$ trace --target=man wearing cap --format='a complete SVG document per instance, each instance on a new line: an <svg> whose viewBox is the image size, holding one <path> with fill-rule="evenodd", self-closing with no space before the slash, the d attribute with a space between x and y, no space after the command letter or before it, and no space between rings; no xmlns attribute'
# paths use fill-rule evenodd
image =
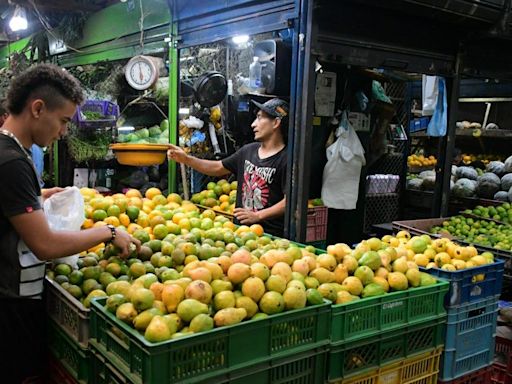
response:
<svg viewBox="0 0 512 384"><path fill-rule="evenodd" d="M186 154L180 147L172 146L168 153L168 158L187 165L204 174L212 176L223 176L231 173L235 174L238 181L237 200L234 215L241 224L248 225L259 223L264 227L265 232L277 236L282 236L284 227L286 168L287 159L286 148L286 138L288 127L288 118L289 108L287 103L283 100L275 98L263 103L253 102L259 109L255 119L251 125L253 129L255 142L246 145L230 156L219 161L199 159Z"/></svg>

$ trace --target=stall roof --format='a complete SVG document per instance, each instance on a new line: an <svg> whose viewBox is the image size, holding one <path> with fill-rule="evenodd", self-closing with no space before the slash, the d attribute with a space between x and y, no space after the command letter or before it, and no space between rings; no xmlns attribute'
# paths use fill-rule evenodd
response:
<svg viewBox="0 0 512 384"><path fill-rule="evenodd" d="M459 52L463 58L462 72L476 76L488 76L499 73L506 78L512 76L512 71L509 66L510 58L508 52L512 51L512 36L510 32L508 14L500 5L504 5L502 0L474 1L467 0L461 1L442 2L446 7L441 7L441 1L388 0L384 3L367 0L349 0L335 3L327 0L317 0L314 19L316 34L312 52L324 58L361 66L389 68L422 73L453 74ZM471 7L461 7L470 3Z"/></svg>
<svg viewBox="0 0 512 384"><path fill-rule="evenodd" d="M290 26L290 21L298 16L298 0L225 0L221 1L215 0L169 0L174 20L177 21L181 47L191 46L218 41L240 34L254 34L284 29Z"/></svg>

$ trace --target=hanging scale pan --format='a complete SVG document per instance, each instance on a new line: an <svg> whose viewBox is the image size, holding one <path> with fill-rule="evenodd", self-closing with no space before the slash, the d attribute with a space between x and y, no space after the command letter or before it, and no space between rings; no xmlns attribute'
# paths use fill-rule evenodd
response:
<svg viewBox="0 0 512 384"><path fill-rule="evenodd" d="M225 76L218 72L212 71L211 72L207 72L199 77L194 84L196 101L203 107L210 108L220 103L225 98L227 91L227 82Z"/></svg>

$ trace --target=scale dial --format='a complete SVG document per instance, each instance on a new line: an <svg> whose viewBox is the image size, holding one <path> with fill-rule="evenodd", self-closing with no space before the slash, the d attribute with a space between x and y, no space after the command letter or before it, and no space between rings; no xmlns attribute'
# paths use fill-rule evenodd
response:
<svg viewBox="0 0 512 384"><path fill-rule="evenodd" d="M125 71L125 76L127 81L131 87L137 90L145 90L151 87L155 83L159 76L158 69L157 67L151 58L146 56L136 56L131 59L126 66Z"/></svg>

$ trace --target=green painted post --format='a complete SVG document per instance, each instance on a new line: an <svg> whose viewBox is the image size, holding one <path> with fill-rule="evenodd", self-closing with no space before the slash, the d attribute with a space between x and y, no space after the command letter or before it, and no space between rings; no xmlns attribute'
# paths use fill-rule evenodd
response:
<svg viewBox="0 0 512 384"><path fill-rule="evenodd" d="M177 24L172 22L172 14L171 17L171 37L169 53L169 73L170 71L169 80L169 125L170 143L177 145L178 143L177 129L178 123L178 106L179 102L178 97L178 85L179 67L177 41ZM168 171L168 189L169 193L177 191L177 164L174 162L169 162Z"/></svg>
<svg viewBox="0 0 512 384"><path fill-rule="evenodd" d="M55 141L54 145L53 146L53 160L54 186L59 186L59 164L58 145L58 141Z"/></svg>

